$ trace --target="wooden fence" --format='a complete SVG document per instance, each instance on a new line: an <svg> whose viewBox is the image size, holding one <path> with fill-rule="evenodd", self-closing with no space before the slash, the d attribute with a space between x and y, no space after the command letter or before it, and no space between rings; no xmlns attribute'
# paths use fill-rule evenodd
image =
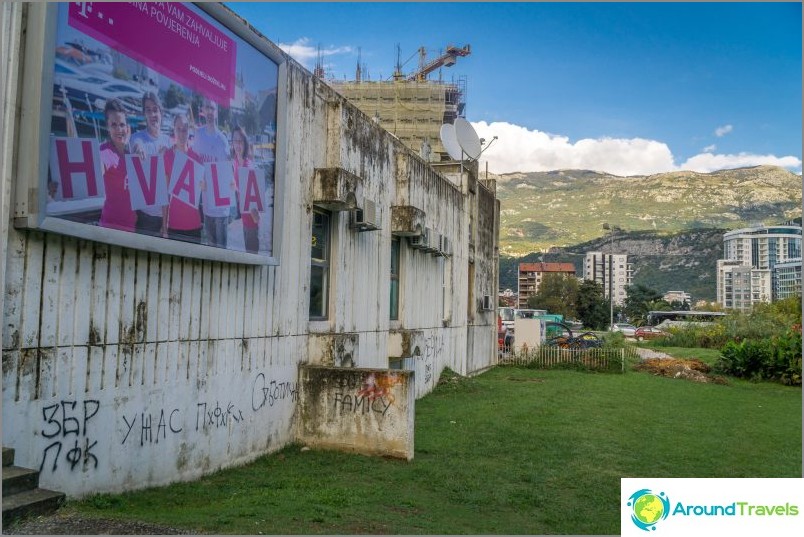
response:
<svg viewBox="0 0 804 537"><path fill-rule="evenodd" d="M616 372L625 372L626 361L636 359L637 355L633 348L610 349L606 348L574 349L565 349L547 346L540 347L523 352L499 352L497 365L523 366L537 368L565 368L575 367L583 369Z"/></svg>

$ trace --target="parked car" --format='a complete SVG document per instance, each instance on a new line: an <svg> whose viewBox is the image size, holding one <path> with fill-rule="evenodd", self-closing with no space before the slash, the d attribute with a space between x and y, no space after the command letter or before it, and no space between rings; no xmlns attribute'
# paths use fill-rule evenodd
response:
<svg viewBox="0 0 804 537"><path fill-rule="evenodd" d="M638 341L660 338L665 337L669 335L668 333L658 328L651 326L643 326L636 329L634 336Z"/></svg>
<svg viewBox="0 0 804 537"><path fill-rule="evenodd" d="M625 337L634 337L637 328L633 325L625 323L616 323L612 325L611 330L613 332L618 332L622 333Z"/></svg>

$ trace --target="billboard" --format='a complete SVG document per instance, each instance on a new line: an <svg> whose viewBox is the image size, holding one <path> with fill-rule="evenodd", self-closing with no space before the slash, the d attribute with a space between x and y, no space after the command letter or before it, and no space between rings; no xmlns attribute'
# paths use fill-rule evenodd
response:
<svg viewBox="0 0 804 537"><path fill-rule="evenodd" d="M53 70L46 185L39 189L45 217L65 223L60 232L156 251L185 251L203 258L204 247L218 249L214 258L221 259L220 250L271 259L274 255L275 168L279 64L194 4L167 2L69 2L57 6L55 41L50 62L46 56L44 68ZM114 231L81 233L86 225ZM164 244L193 244L189 249L164 248ZM246 255L247 262L261 262Z"/></svg>

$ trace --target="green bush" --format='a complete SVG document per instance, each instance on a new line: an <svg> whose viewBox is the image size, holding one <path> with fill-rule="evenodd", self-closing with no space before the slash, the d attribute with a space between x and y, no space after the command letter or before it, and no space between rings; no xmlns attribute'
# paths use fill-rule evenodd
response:
<svg viewBox="0 0 804 537"><path fill-rule="evenodd" d="M734 312L712 324L706 325L693 325L669 329L670 336L656 343L661 346L695 348L708 348L719 349L730 342L738 343L747 340L757 341L770 338L783 338L793 327L801 325L801 297L794 297L772 303L758 304L751 313Z"/></svg>
<svg viewBox="0 0 804 537"><path fill-rule="evenodd" d="M787 385L802 386L802 337L800 331L791 330L783 334L767 338L727 342L721 351L722 357L715 363L715 372L755 380L772 380L781 382Z"/></svg>

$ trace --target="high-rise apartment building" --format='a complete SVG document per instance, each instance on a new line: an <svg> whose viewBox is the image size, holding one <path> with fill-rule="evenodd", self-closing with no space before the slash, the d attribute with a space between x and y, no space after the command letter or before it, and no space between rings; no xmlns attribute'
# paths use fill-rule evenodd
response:
<svg viewBox="0 0 804 537"><path fill-rule="evenodd" d="M598 282L603 286L604 296L607 300L611 295L615 304L623 305L627 295L626 288L632 284L632 266L628 261L628 254L608 254L601 252L588 252L585 259L584 270L584 279Z"/></svg>
<svg viewBox="0 0 804 537"><path fill-rule="evenodd" d="M760 225L734 230L724 234L724 259L717 261L717 300L724 307L748 312L758 302L768 302L790 296L793 289L801 290L801 250L802 228L800 224L789 223L781 225L769 226ZM799 264L796 272L796 260Z"/></svg>

